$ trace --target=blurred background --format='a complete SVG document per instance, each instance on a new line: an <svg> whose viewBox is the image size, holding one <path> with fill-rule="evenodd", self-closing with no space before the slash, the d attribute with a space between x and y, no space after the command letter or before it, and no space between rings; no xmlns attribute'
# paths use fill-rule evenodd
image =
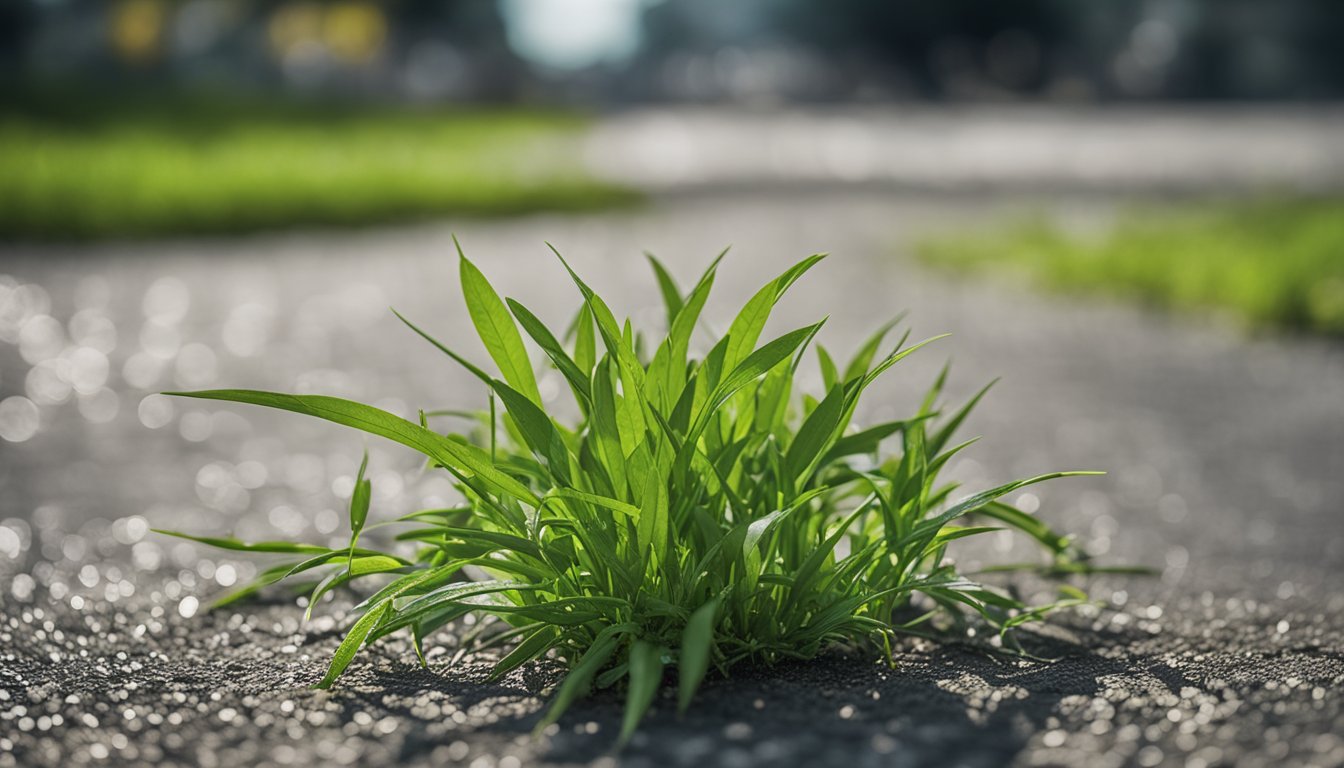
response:
<svg viewBox="0 0 1344 768"><path fill-rule="evenodd" d="M779 189L819 184L941 191L1062 189L1275 196L1331 191L1344 168L1334 101L1344 94L1344 15L1331 0L1126 0L1094 8L1060 0L1015 0L987 7L977 2L705 2L690 0L400 0L394 2L242 0L15 0L0 10L0 236L29 240L95 239L358 225L468 215L607 208L649 193L725 187Z"/></svg>
<svg viewBox="0 0 1344 768"><path fill-rule="evenodd" d="M480 362L460 307L450 232L506 295L519 297L547 321L566 322L578 299L542 242L553 242L616 308L657 331L657 293L641 252L656 252L687 286L716 252L732 244L707 318L718 330L757 286L814 250L834 253L779 309L777 329L831 313L824 340L841 351L903 308L916 335L955 334L886 379L864 420L910 411L944 360L955 359L952 394L963 397L994 376L1005 376L970 428L987 436L954 470L977 485L1057 468L1104 468L1107 478L1026 492L1016 502L1077 534L1101 557L1159 567L1161 579L1111 584L1109 601L1309 598L1338 612L1344 549L1344 352L1344 8L1335 0L999 0L739 0L335 0L10 0L0 5L0 559L12 597L90 595L116 602L148 589L187 617L207 595L248 578L254 566L149 535L150 525L259 538L337 539L363 442L359 436L297 418L158 396L161 389L239 386L354 396L410 417L419 408L480 408L484 393L395 322L389 303ZM402 451L372 443L376 516L444 503L452 490ZM561 399L559 378L549 377L543 391Z"/></svg>
<svg viewBox="0 0 1344 768"><path fill-rule="evenodd" d="M481 386L399 324L389 304L478 364L487 363L461 305L452 234L497 287L555 327L567 324L580 299L544 243L553 243L619 314L658 334L661 299L642 252L657 253L685 288L728 245L704 322L719 333L756 288L813 251L833 254L785 296L767 334L831 316L820 340L844 359L875 326L905 309L913 339L952 332L880 379L855 420L869 424L913 413L943 363L952 361L949 404L1003 376L963 431L986 436L948 468L970 491L1054 469L1104 469L1107 476L1035 486L1010 500L1079 539L1103 563L1151 565L1158 577L1101 576L1085 583L1112 610L1072 618L1135 660L1163 717L1107 732L1108 721L1026 736L1013 708L1010 745L1057 746L1118 763L1214 765L1237 761L1233 740L1275 765L1291 751L1313 766L1344 762L1340 739L1246 706L1231 698L1192 699L1171 681L1193 652L1224 660L1193 676L1238 681L1280 649L1339 648L1327 618L1344 614L1344 6L1337 0L454 0L5 0L0 3L0 603L10 631L84 656L85 637L120 632L130 650L198 662L208 679L161 729L123 705L136 682L114 671L92 717L31 678L49 654L11 674L0 760L59 763L179 755L186 764L216 764L219 745L250 744L288 762L271 736L306 732L322 760L385 763L429 748L453 728L452 760L511 736L512 715L474 731L413 704L370 705L377 733L335 716L322 731L303 708L329 701L290 691L301 709L258 741L241 704L213 693L233 652L316 665L330 632L284 619L198 618L211 598L254 577L267 561L208 550L149 529L340 544L361 451L369 449L375 521L455 501L450 482L398 447L297 416L161 395L162 390L241 387L349 396L413 419L418 409L483 409ZM1326 719L1338 712L1337 679L1296 668L1276 691ZM968 568L1036 556L1006 534L958 553ZM542 396L564 411L566 386L553 371L541 377ZM964 733L943 724L926 731L961 744ZM1232 632L1263 657L1224 647ZM717 745L743 756L730 727ZM146 671L151 689L178 678ZM886 698L892 716L918 705ZM804 381L821 382L810 357Z"/></svg>
<svg viewBox="0 0 1344 768"><path fill-rule="evenodd" d="M295 0L31 0L5 4L4 73L17 81L72 79L100 87L134 85L241 88L290 96L318 93L380 101L595 103L713 102L750 103L1032 98L1079 102L1124 99L1329 99L1344 89L1344 64L1337 44L1344 22L1330 0L1289 0L1270 4L1244 0L1125 0L1094 8L1062 0L1013 0L989 6L966 0L939 3L854 0L828 4L799 0L723 4L699 0L336 0L330 3Z"/></svg>

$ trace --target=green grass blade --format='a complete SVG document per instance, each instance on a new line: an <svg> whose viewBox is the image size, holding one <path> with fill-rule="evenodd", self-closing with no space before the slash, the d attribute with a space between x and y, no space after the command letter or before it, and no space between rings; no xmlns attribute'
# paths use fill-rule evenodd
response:
<svg viewBox="0 0 1344 768"><path fill-rule="evenodd" d="M695 610L687 621L681 639L678 664L679 675L678 692L678 712L684 715L709 669L714 642L714 630L720 601L715 597Z"/></svg>
<svg viewBox="0 0 1344 768"><path fill-rule="evenodd" d="M574 342L574 353L573 358L580 371L590 377L597 360L594 324L591 310L586 303L581 308L576 319L576 328Z"/></svg>
<svg viewBox="0 0 1344 768"><path fill-rule="evenodd" d="M1017 489L1053 479L1083 476L1097 476L1105 473L1092 471L1071 471L1050 473L1008 483L970 496L954 505L945 512L920 522L903 541L903 545L912 541L919 541L920 548L945 525L960 517L978 511L991 502Z"/></svg>
<svg viewBox="0 0 1344 768"><path fill-rule="evenodd" d="M620 497L629 492L626 458L619 423L617 405L610 367L610 357L605 355L597 365L594 373L592 390L594 399L591 430L596 448L595 453L610 476L616 494Z"/></svg>
<svg viewBox="0 0 1344 768"><path fill-rule="evenodd" d="M769 533L771 529L785 517L809 502L829 491L829 488L818 488L810 491L796 498L791 505L783 509L777 510L754 521L749 525L743 541L742 547L744 554L754 549L762 538Z"/></svg>
<svg viewBox="0 0 1344 768"><path fill-rule="evenodd" d="M349 521L351 532L348 549L348 559L351 567L355 558L356 550L360 535L366 521L371 501L371 481L365 478L368 462L368 453L365 451L358 471L353 489L349 511Z"/></svg>
<svg viewBox="0 0 1344 768"><path fill-rule="evenodd" d="M539 319L524 306L512 299L505 300L519 322L528 334L548 356L566 379L579 397L581 405L591 401L590 383L587 376L565 351L560 343Z"/></svg>
<svg viewBox="0 0 1344 768"><path fill-rule="evenodd" d="M618 743L622 745L626 744L637 729L640 721L650 708L662 682L663 672L663 649L640 638L633 643L629 652L629 689L627 693L623 721Z"/></svg>
<svg viewBox="0 0 1344 768"><path fill-rule="evenodd" d="M732 323L727 334L728 342L724 363L730 369L746 358L759 339L774 306L793 283L813 266L825 258L825 254L815 254L794 265L759 290L742 309Z"/></svg>
<svg viewBox="0 0 1344 768"><path fill-rule="evenodd" d="M383 555L373 555L353 558L345 569L332 573L315 587L309 598L309 604L305 612L305 621L309 620L315 606L328 592L363 576L391 572L410 572L405 562L395 558Z"/></svg>
<svg viewBox="0 0 1344 768"><path fill-rule="evenodd" d="M995 501L983 505L975 514L997 520L1034 538L1053 553L1057 554L1065 552L1070 546L1069 538L1056 532L1041 520L1006 503Z"/></svg>
<svg viewBox="0 0 1344 768"><path fill-rule="evenodd" d="M391 613L391 603L383 603L378 609L367 612L349 631L333 656L327 672L315 688L326 689L344 672L377 624Z"/></svg>
<svg viewBox="0 0 1344 768"><path fill-rule="evenodd" d="M371 482L365 478L368 462L368 455L366 451L356 476L349 512L349 522L352 533L356 534L363 529L369 511L371 496Z"/></svg>
<svg viewBox="0 0 1344 768"><path fill-rule="evenodd" d="M882 341L891 330L904 319L906 313L902 312L875 331L865 342L856 353L846 367L843 380L847 382L867 374Z"/></svg>
<svg viewBox="0 0 1344 768"><path fill-rule="evenodd" d="M296 563L286 562L267 569L250 581L238 588L212 601L209 606L210 611L221 608L243 600L256 594L266 587L281 581Z"/></svg>
<svg viewBox="0 0 1344 768"><path fill-rule="evenodd" d="M392 601L396 620L402 621L450 604L459 604L469 598L509 591L524 591L540 589L544 586L513 580L487 580L487 581L455 583L442 586L423 594L396 598Z"/></svg>
<svg viewBox="0 0 1344 768"><path fill-rule="evenodd" d="M238 402L264 406L312 416L354 428L390 439L417 450L441 464L463 471L481 482L489 489L521 500L535 507L539 502L535 495L518 481L496 469L489 461L465 444L456 442L380 409L340 398L318 395L293 395L253 390L232 389L191 392L164 392L168 395Z"/></svg>
<svg viewBox="0 0 1344 768"><path fill-rule="evenodd" d="M221 549L248 552L299 554L317 555L331 553L330 548L313 545L279 541L267 541L252 543L247 543L231 537L213 537L199 536L168 530L155 528L153 532L178 538L186 539Z"/></svg>
<svg viewBox="0 0 1344 768"><path fill-rule="evenodd" d="M831 445L844 410L844 388L837 384L819 404L802 424L786 454L785 469L788 477L795 483L805 482L827 448Z"/></svg>
<svg viewBox="0 0 1344 768"><path fill-rule="evenodd" d="M828 391L839 382L839 374L835 363L832 357L825 347L818 344L816 347L816 352L818 359L819 370L821 374L823 387Z"/></svg>
<svg viewBox="0 0 1344 768"><path fill-rule="evenodd" d="M537 405L542 405L532 366L517 327L505 304L482 273L464 254L454 238L459 256L460 276L464 298L471 318L486 349L499 368L505 381Z"/></svg>
<svg viewBox="0 0 1344 768"><path fill-rule="evenodd" d="M523 664L536 658L546 652L556 641L559 636L559 631L553 626L543 626L531 633L513 649L496 663L488 676L488 680L497 680Z"/></svg>
<svg viewBox="0 0 1344 768"><path fill-rule="evenodd" d="M557 721L575 700L587 692L596 674L606 665L617 649L619 635L630 631L635 628L630 625L613 625L600 632L592 643L575 664L560 684L546 714L537 727L538 732Z"/></svg>
<svg viewBox="0 0 1344 768"><path fill-rule="evenodd" d="M935 454L940 452L970 413L997 382L997 378L987 384L980 390L942 425L937 433L932 436L929 441L930 451Z"/></svg>
<svg viewBox="0 0 1344 768"><path fill-rule="evenodd" d="M882 440L924 419L931 418L931 416L912 418L887 422L838 438L828 451L823 463L828 463L851 455L872 453L877 451Z"/></svg>
<svg viewBox="0 0 1344 768"><path fill-rule="evenodd" d="M668 327L672 326L683 305L682 295L675 281L660 261L652 253L645 251L645 256L654 272L655 276L666 310Z"/></svg>
<svg viewBox="0 0 1344 768"><path fill-rule="evenodd" d="M490 375L455 352L400 314L397 310L393 309L393 314L404 324L464 368L481 381L489 385L492 379Z"/></svg>
<svg viewBox="0 0 1344 768"><path fill-rule="evenodd" d="M662 564L667 556L670 535L669 502L667 483L663 476L657 471L646 472L646 481L640 499L640 511L636 519L638 536L641 547L651 547L658 562Z"/></svg>
<svg viewBox="0 0 1344 768"><path fill-rule="evenodd" d="M636 518L640 515L640 508L636 506L622 501L572 489L557 489L555 493L558 497L573 499L621 513L627 517Z"/></svg>
<svg viewBox="0 0 1344 768"><path fill-rule="evenodd" d="M493 382L494 389L521 432L526 442L539 459L544 459L550 471L562 485L570 486L570 457L567 447L553 423L543 410L523 395L504 383L497 380Z"/></svg>
<svg viewBox="0 0 1344 768"><path fill-rule="evenodd" d="M808 342L824 324L824 320L811 326L807 326L785 334L769 342L753 352L738 364L719 386L719 390L714 400L720 402L733 394L742 387L791 357L797 350Z"/></svg>

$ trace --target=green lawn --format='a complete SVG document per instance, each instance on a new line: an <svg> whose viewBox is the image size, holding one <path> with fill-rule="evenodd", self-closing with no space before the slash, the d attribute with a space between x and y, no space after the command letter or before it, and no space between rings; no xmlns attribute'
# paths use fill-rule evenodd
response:
<svg viewBox="0 0 1344 768"><path fill-rule="evenodd" d="M585 121L572 115L522 111L363 109L213 101L167 102L129 99L122 105L107 99L81 102L74 99L0 110L0 238L76 239L235 232L294 226L347 226L457 214L488 215L601 207L633 200L633 192L587 177L577 165L575 147Z"/></svg>
<svg viewBox="0 0 1344 768"><path fill-rule="evenodd" d="M1163 308L1228 311L1251 327L1273 327L1305 330L1344 337L1344 201L1320 199L1264 201L1129 211L1105 232L1086 235L1071 233L1044 219L1026 220L990 233L938 237L919 244L918 253L928 263L964 270L1025 269L1036 282L1053 289L1105 293L1144 301Z"/></svg>

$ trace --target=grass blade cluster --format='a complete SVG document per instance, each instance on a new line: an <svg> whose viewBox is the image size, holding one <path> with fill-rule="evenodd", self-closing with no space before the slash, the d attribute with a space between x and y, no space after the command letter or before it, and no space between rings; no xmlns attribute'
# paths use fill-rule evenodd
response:
<svg viewBox="0 0 1344 768"><path fill-rule="evenodd" d="M403 318L406 324L480 379L492 396L480 436L442 434L423 412L418 424L373 407L331 397L233 389L177 395L247 403L315 416L404 444L453 477L463 500L458 507L411 513L399 519L402 555L360 546L370 495L363 464L352 495L350 543L340 547L188 537L217 547L292 555L241 593L320 568L326 575L312 590L309 611L334 589L356 581L378 585L356 608L354 621L319 686L331 686L367 642L409 631L417 649L438 630L469 613L487 617L468 638L471 648L508 647L494 669L497 676L548 653L569 667L544 720L550 723L593 687L624 686L627 705L621 739L629 738L675 667L678 706L685 711L706 675L742 664L809 658L834 643L889 650L892 635L943 621L981 620L1002 631L1085 598L1066 586L1058 603L1031 606L959 573L946 552L956 541L1000 529L1016 530L1044 548L1048 567L1064 574L1087 569L1085 558L1065 538L1001 499L1021 487L1074 473L1051 473L961 497L955 484L939 480L940 470L969 443L952 444L953 434L980 396L960 408L941 410L944 370L915 414L905 419L860 427L853 420L861 397L877 378L928 342L908 343L908 333L882 351L894 323L877 330L842 367L815 339L820 322L762 340L772 309L821 256L807 258L761 287L701 358L691 355L692 337L715 280L717 258L689 291L683 291L662 265L650 258L667 309L668 331L654 345L616 317L603 299L570 270L581 301L569 332L554 334L520 303L500 297L480 270L461 255L461 282L470 317L500 377L494 376ZM562 421L542 402L526 336L568 383L578 416ZM796 390L799 367L814 357L820 365L824 390L814 395Z"/></svg>

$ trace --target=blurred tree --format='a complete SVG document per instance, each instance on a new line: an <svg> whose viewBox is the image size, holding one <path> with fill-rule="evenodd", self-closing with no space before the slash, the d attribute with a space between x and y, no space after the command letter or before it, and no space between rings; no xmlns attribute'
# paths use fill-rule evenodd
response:
<svg viewBox="0 0 1344 768"><path fill-rule="evenodd" d="M38 20L36 8L29 3L17 2L0 2L0 76L18 71L25 56L25 48L35 31Z"/></svg>
<svg viewBox="0 0 1344 768"><path fill-rule="evenodd" d="M886 58L908 75L920 96L944 97L968 80L977 79L1012 90L1040 91L1047 79L1046 55L1068 44L1079 4L1058 0L999 0L989 3L972 0L940 0L936 2L892 2L888 0L842 0L823 8L808 0L786 0L780 26L794 38L817 46L828 55L841 55L858 50Z"/></svg>
<svg viewBox="0 0 1344 768"><path fill-rule="evenodd" d="M245 87L424 101L534 98L742 100L889 98L1001 99L1006 98L1344 98L1344 0L1113 0L1089 3L1059 0L644 0L641 48L620 64L602 60L583 71L561 75L528 66L508 46L509 17L502 16L498 0L0 0L0 70L11 81L61 78L102 84L111 81Z"/></svg>
<svg viewBox="0 0 1344 768"><path fill-rule="evenodd" d="M824 71L822 80L835 90L820 95L782 77L783 96L847 98L867 90L887 95L929 98L1078 97L1115 98L1288 98L1344 96L1344 7L1338 0L1120 0L1087 4L1066 0L788 0L723 3L710 0L668 0L650 7L645 16L647 43L641 72L659 71L649 61L667 63L691 55L712 60L715 52L736 51L751 54L783 48ZM713 81L723 75L708 64L691 73L710 81L700 88L682 86L685 91L731 96L733 90Z"/></svg>

